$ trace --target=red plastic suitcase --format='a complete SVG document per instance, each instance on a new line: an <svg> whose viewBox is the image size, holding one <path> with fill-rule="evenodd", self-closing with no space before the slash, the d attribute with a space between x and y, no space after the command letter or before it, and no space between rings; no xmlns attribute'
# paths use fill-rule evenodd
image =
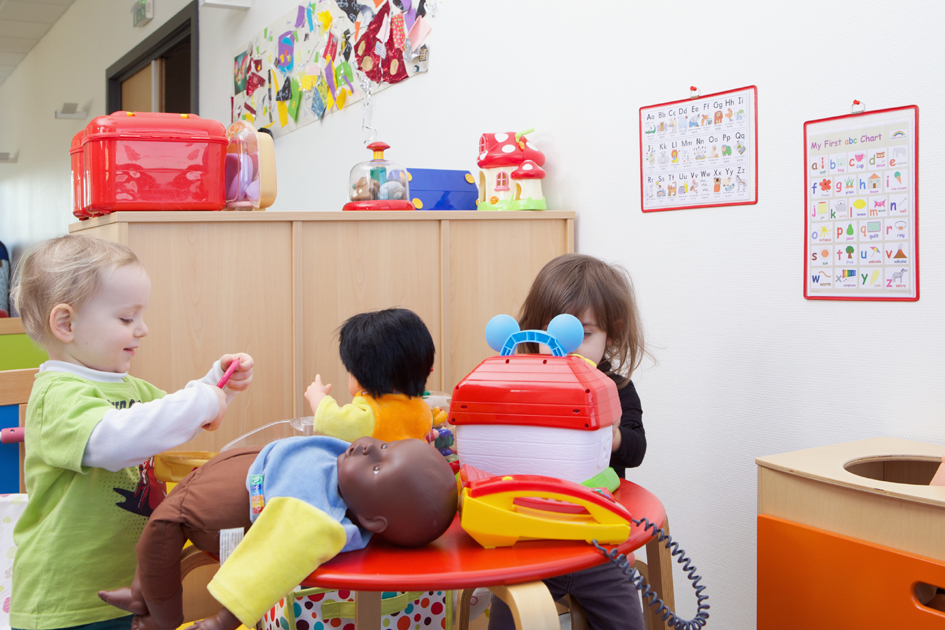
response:
<svg viewBox="0 0 945 630"><path fill-rule="evenodd" d="M70 154L72 177L73 201L73 215L81 219L87 218L90 216L87 211L84 194L84 179L83 152L82 141L86 130L82 130L75 135L71 141Z"/></svg>
<svg viewBox="0 0 945 630"><path fill-rule="evenodd" d="M80 169L82 193L86 206L73 209L88 215L96 215L125 210L221 210L225 205L225 177L224 164L227 142L224 126L220 122L202 119L192 114L119 112L110 115L97 117L91 121L83 133ZM73 155L73 170L78 159Z"/></svg>

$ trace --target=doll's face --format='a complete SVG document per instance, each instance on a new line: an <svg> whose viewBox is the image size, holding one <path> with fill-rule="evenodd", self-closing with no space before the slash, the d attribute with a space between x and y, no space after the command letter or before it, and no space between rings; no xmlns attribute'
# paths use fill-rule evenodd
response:
<svg viewBox="0 0 945 630"><path fill-rule="evenodd" d="M386 515L392 496L398 494L397 490L405 476L410 476L410 454L414 441L397 441L389 443L370 437L362 437L352 443L346 451L338 457L337 463L339 482L343 497L349 509L360 517ZM430 448L424 442L420 445Z"/></svg>
<svg viewBox="0 0 945 630"><path fill-rule="evenodd" d="M355 441L337 460L337 466L340 490L347 507L354 513L363 527L392 541L410 546L412 540L420 540L432 524L423 522L418 514L438 513L440 505L452 506L444 510L446 515L433 520L451 519L455 509L455 484L448 464L437 450L422 440L414 439L400 440L388 443L371 437L362 437Z"/></svg>

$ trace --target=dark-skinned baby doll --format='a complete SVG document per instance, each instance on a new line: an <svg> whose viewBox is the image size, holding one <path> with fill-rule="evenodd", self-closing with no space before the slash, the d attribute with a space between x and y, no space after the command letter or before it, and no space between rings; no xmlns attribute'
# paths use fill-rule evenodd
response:
<svg viewBox="0 0 945 630"><path fill-rule="evenodd" d="M425 441L414 439L386 442L365 436L351 443L325 436L282 439L261 449L238 449L220 454L182 480L153 513L137 545L138 566L132 586L98 593L105 602L135 614L132 626L134 630L160 630L178 627L183 622L180 553L187 538L200 550L218 554L220 530L243 527L247 533L207 587L210 593L224 606L218 614L191 627L201 630L234 630L242 623L249 627L315 569L339 553L363 548L373 534L400 546L422 546L438 538L448 528L456 512L457 496L454 475L442 455Z"/></svg>

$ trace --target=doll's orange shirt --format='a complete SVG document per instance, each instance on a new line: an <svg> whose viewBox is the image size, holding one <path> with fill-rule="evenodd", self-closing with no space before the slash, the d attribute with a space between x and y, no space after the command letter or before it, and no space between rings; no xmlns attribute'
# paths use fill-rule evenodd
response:
<svg viewBox="0 0 945 630"><path fill-rule="evenodd" d="M411 438L423 439L432 428L432 411L423 398L406 396L402 394L388 394L375 398L364 392L360 392L349 405L339 406L331 396L326 396L320 403L315 411L314 430L318 433L335 437L352 442L360 437L369 436L385 441L390 441Z"/></svg>

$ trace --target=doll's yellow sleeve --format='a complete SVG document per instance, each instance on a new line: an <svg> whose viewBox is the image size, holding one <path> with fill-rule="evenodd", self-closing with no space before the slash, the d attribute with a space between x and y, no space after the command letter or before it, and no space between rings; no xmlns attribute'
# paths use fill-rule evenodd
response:
<svg viewBox="0 0 945 630"><path fill-rule="evenodd" d="M376 426L374 412L369 403L362 396L356 396L350 404L341 406L330 396L326 396L319 404L314 417L314 431L321 434L352 442L361 437L373 435Z"/></svg>
<svg viewBox="0 0 945 630"><path fill-rule="evenodd" d="M289 497L276 497L269 501L244 538L221 567L207 587L211 595L238 618L247 628L252 628L265 613L321 564L336 556L346 543L347 538L344 527L324 512L301 500Z"/></svg>

